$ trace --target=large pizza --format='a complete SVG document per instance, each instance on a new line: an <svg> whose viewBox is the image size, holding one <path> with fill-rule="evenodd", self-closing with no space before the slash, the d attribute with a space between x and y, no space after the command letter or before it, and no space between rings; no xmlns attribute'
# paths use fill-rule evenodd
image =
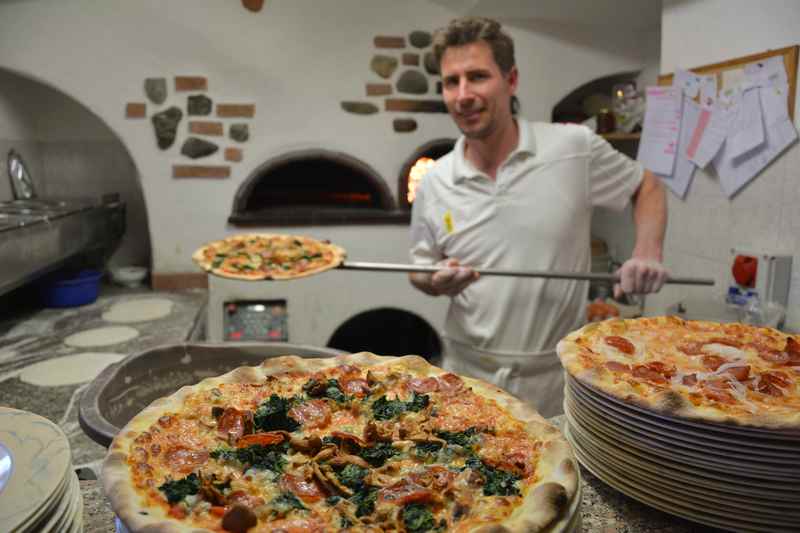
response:
<svg viewBox="0 0 800 533"><path fill-rule="evenodd" d="M769 328L736 323L719 323L707 321L689 321L672 316L632 319L615 319L589 324L565 337L556 348L566 370L581 382L613 396L656 412L709 422L774 429L800 429L800 337Z"/></svg>
<svg viewBox="0 0 800 533"><path fill-rule="evenodd" d="M571 449L559 432L532 409L490 384L444 372L416 355L397 358L361 353L325 359L305 359L294 356L271 358L258 367L242 367L220 377L209 378L152 403L123 428L112 443L103 468L103 482L114 510L132 531L328 532L342 530L356 532L435 532L454 531L513 532L558 531L570 526L578 504L578 474Z"/></svg>
<svg viewBox="0 0 800 533"><path fill-rule="evenodd" d="M345 250L331 243L304 236L277 234L245 234L230 236L224 239L211 242L195 251L192 258L203 269L219 276L236 279L253 280L273 279L278 280L294 279L311 275L339 266L345 257Z"/></svg>

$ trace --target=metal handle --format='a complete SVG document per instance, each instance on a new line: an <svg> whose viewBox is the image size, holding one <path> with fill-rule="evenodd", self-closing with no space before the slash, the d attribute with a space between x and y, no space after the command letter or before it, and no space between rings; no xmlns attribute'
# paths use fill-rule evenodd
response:
<svg viewBox="0 0 800 533"><path fill-rule="evenodd" d="M565 279L618 282L620 277L614 274L598 273L587 273L529 270L479 269L474 269L482 276L496 276L529 277L556 279ZM432 273L442 269L444 267L433 265L421 265L386 263L362 262L345 261L338 268L349 270L387 271L392 272L423 272ZM671 276L664 283L669 284L698 285L712 286L716 283L713 279L675 277Z"/></svg>

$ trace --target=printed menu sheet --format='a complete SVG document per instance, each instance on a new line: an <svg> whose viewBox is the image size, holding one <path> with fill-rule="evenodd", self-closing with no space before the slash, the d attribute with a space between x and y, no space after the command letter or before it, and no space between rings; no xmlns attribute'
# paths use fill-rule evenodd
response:
<svg viewBox="0 0 800 533"><path fill-rule="evenodd" d="M664 175L673 175L679 137L682 107L682 90L678 87L646 87L647 102L642 133L637 156L637 160L641 162L644 167L657 174Z"/></svg>

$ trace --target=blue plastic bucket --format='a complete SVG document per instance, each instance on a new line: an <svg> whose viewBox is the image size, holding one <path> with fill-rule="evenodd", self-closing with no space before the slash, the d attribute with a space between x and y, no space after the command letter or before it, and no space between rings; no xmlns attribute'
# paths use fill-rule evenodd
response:
<svg viewBox="0 0 800 533"><path fill-rule="evenodd" d="M102 277L102 272L91 270L83 270L77 273L64 273L58 274L44 282L41 288L41 294L43 302L46 307L61 308L81 306L96 301L99 293L100 281Z"/></svg>

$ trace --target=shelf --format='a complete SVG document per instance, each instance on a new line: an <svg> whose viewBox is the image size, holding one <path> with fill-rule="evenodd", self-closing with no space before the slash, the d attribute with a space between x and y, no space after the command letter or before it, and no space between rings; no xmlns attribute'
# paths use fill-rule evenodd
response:
<svg viewBox="0 0 800 533"><path fill-rule="evenodd" d="M607 133L600 136L609 141L627 141L640 140L641 136L641 133Z"/></svg>

